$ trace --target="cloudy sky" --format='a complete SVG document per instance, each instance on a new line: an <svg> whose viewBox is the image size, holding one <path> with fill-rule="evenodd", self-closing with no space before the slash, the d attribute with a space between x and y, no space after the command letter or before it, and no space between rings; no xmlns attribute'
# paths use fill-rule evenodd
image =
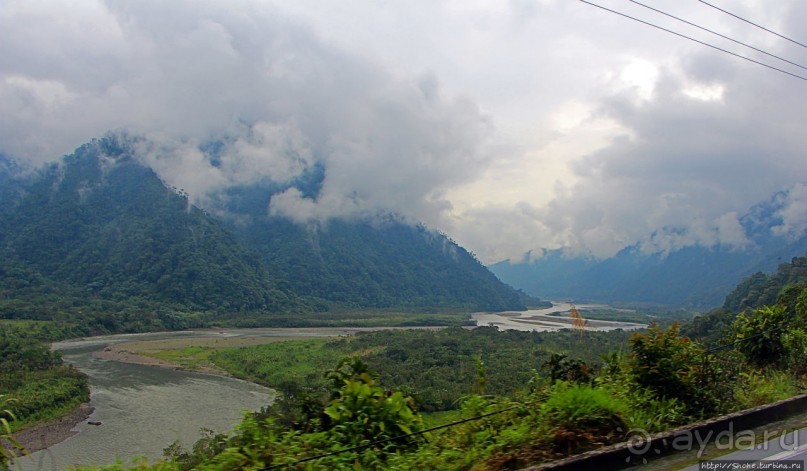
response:
<svg viewBox="0 0 807 471"><path fill-rule="evenodd" d="M636 241L653 250L670 250L688 244L747 243L736 219L753 204L790 189L778 233L801 231L807 226L807 80L786 75L574 0L409 0L405 1L247 0L0 0L0 152L32 165L50 161L113 129L147 137L139 153L166 181L188 191L200 205L207 195L230 185L266 178L286 182L317 163L327 168L322 192L315 201L292 189L274 198L267 211L305 220L393 211L445 232L487 263L509 258L519 261L527 251L564 247L603 258ZM643 0L646 4L789 60L789 64L663 16L628 0L593 0L597 3L807 78L807 49L761 30L695 0ZM807 3L795 0L711 0L714 4L807 45ZM226 143L216 166L198 147L217 138Z"/></svg>

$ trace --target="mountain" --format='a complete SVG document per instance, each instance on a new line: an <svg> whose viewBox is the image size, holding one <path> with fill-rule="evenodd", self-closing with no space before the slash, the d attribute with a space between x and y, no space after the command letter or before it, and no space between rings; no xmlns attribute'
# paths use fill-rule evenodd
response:
<svg viewBox="0 0 807 471"><path fill-rule="evenodd" d="M271 278L244 245L218 221L188 203L187 198L167 189L153 171L134 160L131 149L110 136L83 146L62 161L41 170L39 175L26 185L19 201L4 210L0 224L0 255L4 266L16 266L35 271L44 278L66 284L102 299L139 296L186 306L191 309L260 310L279 310L297 307L300 303L296 295Z"/></svg>
<svg viewBox="0 0 807 471"><path fill-rule="evenodd" d="M524 307L524 295L504 285L470 253L444 235L417 224L407 224L391 213L371 220L351 219L333 219L322 223L297 224L286 218L269 216L266 210L273 196L293 186L306 196L317 197L326 170L321 166L316 166L285 185L264 181L246 186L231 187L211 205L217 214L222 214L234 232L261 256L264 263L271 270L279 270L285 275L292 290L318 300L325 300L356 307L457 307L480 310L500 310Z"/></svg>
<svg viewBox="0 0 807 471"><path fill-rule="evenodd" d="M758 272L746 278L731 291L726 297L722 309L735 313L748 309L756 309L763 306L775 304L783 290L789 286L804 285L807 281L807 257L795 257L788 263L780 264L775 273L769 274Z"/></svg>
<svg viewBox="0 0 807 471"><path fill-rule="evenodd" d="M332 220L322 227L305 227L284 219L267 217L241 228L242 237L261 254L266 265L283 268L292 289L307 296L351 306L392 307L457 307L480 310L499 310L524 306L516 291L505 287L469 253L443 235L419 226L404 224L393 219L374 224L342 220Z"/></svg>
<svg viewBox="0 0 807 471"><path fill-rule="evenodd" d="M169 187L137 157L131 138L110 135L81 146L72 154L23 179L0 160L0 204L0 300L0 317L21 317L16 299L28 292L26 312L31 313L32 299L71 299L73 304L94 300L133 304L168 306L172 309L225 313L241 312L260 313L328 310L334 307L405 308L524 309L524 295L501 282L469 253L442 234L418 225L406 224L392 214L382 220L335 219L318 224L298 225L287 219L265 214L271 196L294 185L302 192L317 192L327 169L315 166L296 180L283 185L264 182L245 187L232 187L212 200L209 211L192 205L183 191Z"/></svg>
<svg viewBox="0 0 807 471"><path fill-rule="evenodd" d="M794 257L790 262L780 264L775 272L770 274L759 272L747 277L734 288L726 297L722 306L698 316L683 325L681 331L683 335L713 344L719 342L722 336L728 332L739 313L779 303L785 304L792 313L799 302L799 295L807 286L807 257Z"/></svg>
<svg viewBox="0 0 807 471"><path fill-rule="evenodd" d="M501 280L532 295L552 299L569 299L608 302L626 302L659 304L697 308L708 308L722 305L727 294L744 278L756 272L770 272L783 262L807 253L807 233L795 239L780 235L773 229L782 225L781 210L787 198L787 192L778 192L768 201L755 205L739 221L750 243L742 248L726 245L708 247L693 245L670 252L647 253L638 243L622 250L613 257L602 260L587 257L571 256L562 250L547 250L527 263L512 263L508 260L494 264L489 267Z"/></svg>
<svg viewBox="0 0 807 471"><path fill-rule="evenodd" d="M0 214L3 208L11 205L17 202L20 195L22 176L22 172L18 165L12 160L0 154Z"/></svg>

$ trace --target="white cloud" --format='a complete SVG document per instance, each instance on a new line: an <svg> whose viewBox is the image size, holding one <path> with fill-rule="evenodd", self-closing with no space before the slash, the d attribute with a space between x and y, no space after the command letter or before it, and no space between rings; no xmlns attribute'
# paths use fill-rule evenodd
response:
<svg viewBox="0 0 807 471"><path fill-rule="evenodd" d="M787 192L786 198L783 202L782 209L777 212L777 216L782 217L782 223L772 229L774 233L792 238L804 237L807 226L807 185L803 184L797 184Z"/></svg>
<svg viewBox="0 0 807 471"><path fill-rule="evenodd" d="M731 212L719 216L714 220L695 219L685 226L674 228L663 228L655 232L648 238L640 241L639 246L642 251L649 254L661 253L665 255L681 249L688 246L697 245L710 248L719 245L739 250L749 247L753 244L747 237L736 212Z"/></svg>
<svg viewBox="0 0 807 471"><path fill-rule="evenodd" d="M745 245L735 217L776 190L807 182L807 168L803 165L805 88L802 82L578 2L552 0L368 2L364 0L322 1L107 0L53 1L4 0L0 10L0 152L35 163L51 160L114 128L150 139L141 149L145 158L167 182L184 189L201 205L207 193L263 179L285 182L319 163L327 172L316 201L289 189L266 210L304 220L391 210L444 231L489 262L556 247L605 257L638 240L665 251L691 243ZM661 0L654 6L788 57L797 57L795 48L703 5ZM796 37L807 16L807 7L793 0L769 3L745 0L731 9ZM737 47L624 2L602 3L726 47ZM783 214L782 234L802 229L803 210L796 190ZM215 139L224 143L214 163L198 147Z"/></svg>

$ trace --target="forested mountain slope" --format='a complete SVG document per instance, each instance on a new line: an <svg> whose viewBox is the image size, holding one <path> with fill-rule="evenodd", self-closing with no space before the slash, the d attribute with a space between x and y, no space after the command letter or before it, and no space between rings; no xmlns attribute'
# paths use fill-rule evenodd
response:
<svg viewBox="0 0 807 471"><path fill-rule="evenodd" d="M732 292L728 294L723 305L724 309L737 312L747 309L753 309L776 303L779 294L786 286L807 283L807 257L795 257L788 263L780 264L776 272L771 274L758 272L744 279Z"/></svg>
<svg viewBox="0 0 807 471"><path fill-rule="evenodd" d="M687 336L715 341L730 328L739 314L744 311L749 311L776 304L786 300L789 305L797 302L793 298L807 288L807 257L795 257L788 263L780 264L776 272L771 274L758 272L746 278L736 286L734 290L727 295L722 306L697 317L687 324L683 326L682 331Z"/></svg>
<svg viewBox="0 0 807 471"><path fill-rule="evenodd" d="M27 317L15 299L23 299L30 308L38 298L83 300L100 299L122 303L162 303L172 309L224 313L318 311L336 307L506 309L524 308L523 295L502 283L469 253L444 235L421 226L406 224L391 214L382 221L334 219L314 225L298 225L285 218L267 216L266 208L273 194L284 188L268 185L228 190L225 198L211 200L215 210L209 212L192 205L183 191L168 187L138 158L131 139L110 135L80 147L64 159L22 179L10 161L0 160L0 278L5 302L0 304L0 317ZM315 173L294 183L305 191L315 191L322 176Z"/></svg>
<svg viewBox="0 0 807 471"><path fill-rule="evenodd" d="M241 229L241 233L251 246L260 253L268 266L282 267L294 292L347 305L379 307L455 307L486 310L522 308L524 304L516 291L504 285L469 253L443 235L419 226L414 226L393 220L375 224L334 219L322 226L307 227L279 218L264 218Z"/></svg>
<svg viewBox="0 0 807 471"><path fill-rule="evenodd" d="M140 296L183 305L193 309L221 309L237 311L255 309L275 310L295 307L296 296L270 277L262 266L243 244L220 223L189 204L186 198L165 187L152 171L135 161L127 148L113 139L105 139L84 145L60 164L48 167L28 185L20 201L5 210L0 225L0 244L3 267L15 266L34 271L46 279L68 284L88 293L110 298Z"/></svg>

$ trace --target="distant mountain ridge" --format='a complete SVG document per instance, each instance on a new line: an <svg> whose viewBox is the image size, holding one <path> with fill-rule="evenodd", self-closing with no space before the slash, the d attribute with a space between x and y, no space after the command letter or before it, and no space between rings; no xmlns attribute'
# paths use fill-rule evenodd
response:
<svg viewBox="0 0 807 471"><path fill-rule="evenodd" d="M6 298L20 292L13 286L39 286L36 293L54 295L69 289L73 296L114 300L153 299L181 309L221 312L282 312L327 310L332 307L407 308L523 309L525 295L502 283L469 253L441 233L403 223L392 215L385 222L336 219L309 228L265 213L272 195L286 188L267 182L227 190L208 212L193 206L182 191L167 187L152 170L140 162L130 139L112 134L81 146L72 154L24 179L15 173L11 161L0 160L0 290ZM316 192L326 169L315 167L291 183L304 192ZM0 305L0 318L12 316L11 301ZM225 212L238 217L214 217Z"/></svg>
<svg viewBox="0 0 807 471"><path fill-rule="evenodd" d="M601 260L584 257L569 256L562 250L548 250L528 263L512 263L507 260L488 266L503 281L532 295L548 299L571 299L607 302L626 302L658 304L699 308L708 308L722 305L725 298L743 278L757 272L772 272L779 264L788 262L791 258L807 254L807 233L793 239L776 234L773 229L784 223L779 214L788 192L778 192L767 201L757 204L738 220L750 244L743 248L722 244L711 247L692 245L668 252L645 253L640 242L625 248L611 258Z"/></svg>

